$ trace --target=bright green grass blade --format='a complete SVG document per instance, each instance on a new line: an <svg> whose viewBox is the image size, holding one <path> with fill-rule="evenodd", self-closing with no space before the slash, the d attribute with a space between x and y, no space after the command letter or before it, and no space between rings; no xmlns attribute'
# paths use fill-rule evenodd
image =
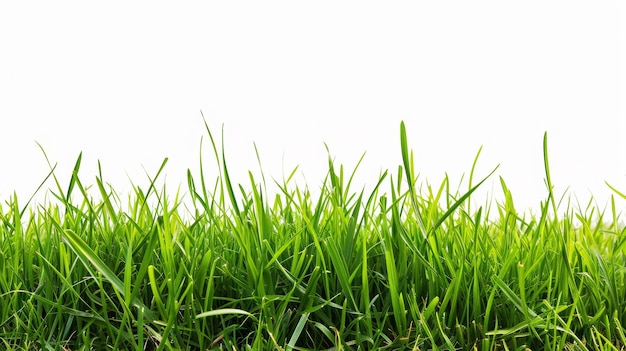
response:
<svg viewBox="0 0 626 351"><path fill-rule="evenodd" d="M145 199L143 204L141 205L145 207L147 199L152 192L155 192L155 194L158 198L158 194L156 192L156 187L155 185L157 180L163 171L168 161L168 158L166 157L161 164L159 168L154 177L151 177L146 171L146 176L147 176L150 182L149 188L148 189L145 195ZM159 201L160 204L163 201Z"/></svg>
<svg viewBox="0 0 626 351"><path fill-rule="evenodd" d="M25 212L29 207L29 206L36 195L41 189L50 177L54 175L54 171L56 168L56 163L50 170L49 172L33 193L20 212L20 217L24 217L23 216Z"/></svg>
<svg viewBox="0 0 626 351"><path fill-rule="evenodd" d="M93 265L98 272L112 285L116 292L126 298L124 284L115 274L94 252L77 234L70 230L64 230L59 227L58 229L60 230L65 241L79 258L85 265ZM149 323L154 319L149 309L136 297L131 297L132 303L135 307L144 309L145 315Z"/></svg>
<svg viewBox="0 0 626 351"><path fill-rule="evenodd" d="M406 322L406 311L403 298L402 289L403 283L402 285L399 279L396 265L396 261L393 249L393 241L389 231L384 229L382 231L381 243L384 251L384 256L385 260L387 277L389 286L389 293L392 304L393 314L396 323L397 333L404 333L407 327Z"/></svg>
<svg viewBox="0 0 626 351"><path fill-rule="evenodd" d="M414 176L412 173L412 159L409 158L408 145L407 141L406 128L404 122L405 121L401 121L401 151L404 168L405 173L407 178L407 184L409 188L410 198L412 204L415 211L416 219L424 237L428 235L423 219L416 202L416 196L414 186Z"/></svg>
<svg viewBox="0 0 626 351"><path fill-rule="evenodd" d="M346 257L342 254L340 249L336 240L331 239L324 244L325 251L328 255L333 268L333 272L337 275L337 279L342 289L344 297L348 299L351 309L358 310L358 306L352 292L352 286L350 276L351 275L348 269L348 264L346 261Z"/></svg>
<svg viewBox="0 0 626 351"><path fill-rule="evenodd" d="M108 194L104 188L104 186L100 177L96 177L97 186L99 190L103 200L109 216L111 216L112 220L114 223L118 223L119 219L117 218L117 214L111 202L109 194Z"/></svg>
<svg viewBox="0 0 626 351"><path fill-rule="evenodd" d="M409 157L407 142L406 129L403 122L401 122L401 149L403 162L410 194L411 194L411 202L413 205L418 223L425 236L427 236L438 228L456 209L498 169L499 165L494 168L490 173L477 184L472 187L451 206L448 209L437 221L434 225L427 230L424 219L423 219L416 202L416 196L413 182L412 165L412 161ZM480 152L480 148L474 162L475 164Z"/></svg>
<svg viewBox="0 0 626 351"><path fill-rule="evenodd" d="M123 289L125 301L126 306L130 306L132 302L132 296L131 292L132 286L132 271L133 265L132 252L132 248L130 245L127 247L124 268L124 278L123 285L124 283Z"/></svg>
<svg viewBox="0 0 626 351"><path fill-rule="evenodd" d="M71 194L72 191L75 183L78 178L78 174L81 163L82 157L82 152L80 152L74 167L68 188L66 194L66 201L69 202Z"/></svg>
<svg viewBox="0 0 626 351"><path fill-rule="evenodd" d="M310 313L305 313L301 315L301 316L288 343L286 349L287 350L291 350L295 347L297 342L301 335L308 320Z"/></svg>
<svg viewBox="0 0 626 351"><path fill-rule="evenodd" d="M226 162L225 159L225 152L226 151L222 150L222 157L224 180L229 197L230 197L231 203L236 214L240 216L241 214L233 189Z"/></svg>
<svg viewBox="0 0 626 351"><path fill-rule="evenodd" d="M166 314L166 308L161 297L161 293L158 282L155 275L155 268L153 265L149 265L147 271L151 290L158 309L161 316L165 318Z"/></svg>
<svg viewBox="0 0 626 351"><path fill-rule="evenodd" d="M433 226L430 231L432 232L438 228L463 202L489 178L495 173L499 166L496 166L490 173L477 184L464 194L451 206L447 210L437 221Z"/></svg>
<svg viewBox="0 0 626 351"><path fill-rule="evenodd" d="M545 177L546 184L548 188L549 198L550 203L552 204L553 212L556 217L557 213L557 208L553 193L554 188L551 180L549 163L548 154L548 139L547 132L544 132L543 141L543 149L544 167L545 173L546 179Z"/></svg>
<svg viewBox="0 0 626 351"><path fill-rule="evenodd" d="M66 197L63 192L62 188L55 174L54 173L55 167L56 169L56 163L53 167L42 145L37 142L36 142L38 146L42 152L50 170L49 175L52 175L53 178L60 195L56 196L58 198L63 202L67 202Z"/></svg>
<svg viewBox="0 0 626 351"><path fill-rule="evenodd" d="M478 161L480 155L482 150L482 145L478 150L472 164L469 175L468 187L468 191L472 189L473 181L473 179ZM468 203L467 212L471 214L471 203Z"/></svg>
<svg viewBox="0 0 626 351"><path fill-rule="evenodd" d="M618 190L613 186L607 182L604 183L614 192L621 197L621 198L626 199L626 194Z"/></svg>

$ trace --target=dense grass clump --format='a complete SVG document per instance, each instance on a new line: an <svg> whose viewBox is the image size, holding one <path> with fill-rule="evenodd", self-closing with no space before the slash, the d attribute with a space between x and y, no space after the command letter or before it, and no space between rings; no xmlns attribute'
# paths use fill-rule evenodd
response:
<svg viewBox="0 0 626 351"><path fill-rule="evenodd" d="M495 206L495 216L488 207L471 208L470 195L485 179L472 185L473 168L467 191L452 191L446 178L439 188L417 189L414 166L402 124L401 145L403 164L394 175L383 173L372 191L350 192L351 178L331 162L320 195L314 198L309 190L289 185L294 173L278 187L280 193L268 201L265 182L258 183L251 172L249 187L231 185L223 149L221 155L208 130L221 174L211 188L201 172L198 178L188 172L188 209L180 197L154 187L165 161L147 189L137 188L126 204L98 175L96 180L97 201L78 177L81 157L77 162L68 188L57 185L54 203L36 207L21 206L15 196L0 206L0 350L213 350L306 350L311 349L474 350L619 350L625 348L626 294L626 231L613 202L610 213L590 206L582 212L566 209L562 215L552 192L545 137L544 144L547 196L535 218L518 212L504 181L500 180L505 200Z"/></svg>

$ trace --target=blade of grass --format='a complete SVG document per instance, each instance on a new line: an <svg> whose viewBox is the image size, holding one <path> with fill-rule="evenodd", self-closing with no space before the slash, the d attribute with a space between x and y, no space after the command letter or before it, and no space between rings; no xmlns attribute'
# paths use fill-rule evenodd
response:
<svg viewBox="0 0 626 351"><path fill-rule="evenodd" d="M70 230L65 230L60 227L58 227L65 241L83 263L87 266L91 265L112 285L116 292L122 295L123 297L128 298L132 301L132 305L138 308L143 308L148 322L152 322L154 319L150 310L135 296L129 297L125 296L125 289L123 283L115 274L94 252L77 234Z"/></svg>

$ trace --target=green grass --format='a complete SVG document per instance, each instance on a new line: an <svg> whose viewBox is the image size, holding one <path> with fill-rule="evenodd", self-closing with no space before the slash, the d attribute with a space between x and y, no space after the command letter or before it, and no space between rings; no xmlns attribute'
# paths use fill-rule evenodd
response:
<svg viewBox="0 0 626 351"><path fill-rule="evenodd" d="M492 206L471 204L471 195L493 172L474 182L474 166L467 184L454 190L446 177L439 187L419 186L403 123L400 136L403 165L394 172L381 174L374 189L350 191L355 169L349 173L329 159L328 172L318 197L305 188L292 185L295 169L285 181L268 184L249 172L249 185L231 184L223 145L219 149L207 125L207 129L220 175L214 182L188 172L188 192L171 194L157 184L167 159L145 188L136 186L126 202L97 174L95 186L86 186L78 176L82 159L79 155L68 186L59 185L52 166L50 176L57 186L50 193L53 199L44 205L21 204L15 196L0 205L0 350L303 350L307 349L328 350L472 350L621 350L625 348L626 294L626 231L613 198L609 210L590 205L581 210L562 208L552 191L546 137L544 141L546 200L539 204L536 218L517 210L505 182L500 179L504 200ZM278 194L269 200L267 186L278 188ZM626 200L624 194L613 188L620 202Z"/></svg>

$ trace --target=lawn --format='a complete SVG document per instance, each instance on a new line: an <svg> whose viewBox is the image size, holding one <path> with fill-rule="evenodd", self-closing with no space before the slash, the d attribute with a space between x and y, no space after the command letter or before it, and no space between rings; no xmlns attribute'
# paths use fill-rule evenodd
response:
<svg viewBox="0 0 626 351"><path fill-rule="evenodd" d="M78 157L69 184L60 184L52 168L48 180L54 182L49 202L36 204L12 197L0 205L0 350L378 350L621 350L625 348L626 294L626 228L620 212L626 198L617 188L608 209L590 205L578 210L552 192L546 135L544 141L546 199L537 205L537 216L518 211L504 180L500 179L503 201L481 207L471 201L473 192L495 173L476 175L472 167L466 185L455 187L446 177L437 188L419 184L404 125L400 125L400 147L403 163L396 171L382 173L373 188L351 191L351 181L358 167L348 172L331 161L319 195L292 184L295 170L282 182L266 184L265 178L249 174L249 184L231 184L224 151L206 126L220 176L213 180L188 171L187 191L171 193L157 186L167 159L145 188L134 186L134 193L120 196L98 173L92 186L82 182L78 175L82 158ZM277 195L269 197L268 186L277 189Z"/></svg>

